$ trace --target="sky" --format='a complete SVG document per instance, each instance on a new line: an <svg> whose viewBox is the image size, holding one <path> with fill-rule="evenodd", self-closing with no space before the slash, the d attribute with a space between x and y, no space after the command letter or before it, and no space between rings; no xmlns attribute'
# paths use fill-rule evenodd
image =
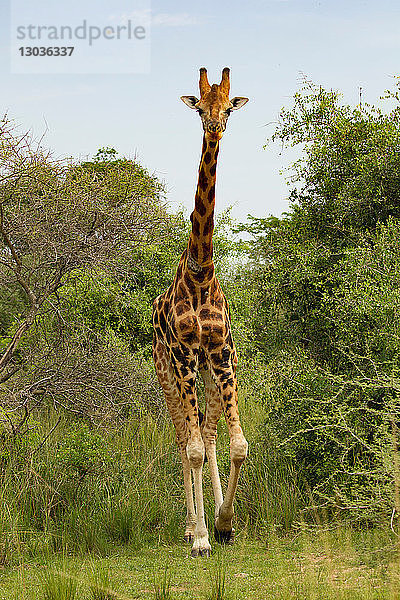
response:
<svg viewBox="0 0 400 600"><path fill-rule="evenodd" d="M18 0L0 0L0 72L1 80L0 113L6 113L24 130L30 130L37 138L46 132L44 143L58 157L90 158L103 146L113 146L122 155L134 157L166 183L168 202L173 210L183 206L189 214L192 208L202 141L202 131L198 115L181 102L180 95L198 95L198 68L207 67L210 81L219 83L223 66L231 67L231 96L247 96L250 100L245 107L231 115L221 146L217 178L216 205L218 213L232 205L233 216L244 221L248 213L257 216L279 215L288 208L289 188L283 172L297 154L293 151L283 151L278 144L264 145L273 132L282 106L291 107L293 94L300 88L304 75L319 85L341 91L345 103L357 104L361 85L364 101L375 103L385 90L394 87L396 77L400 72L400 3L393 0L243 0L153 1L151 5L151 55L147 73L41 74L14 74L10 68L10 25L11 3ZM96 20L92 0L71 0L59 9ZM115 12L115 1L96 0L97 10L103 14ZM26 0L26 5L39 7L44 0ZM136 6L135 1L122 0L130 6Z"/></svg>

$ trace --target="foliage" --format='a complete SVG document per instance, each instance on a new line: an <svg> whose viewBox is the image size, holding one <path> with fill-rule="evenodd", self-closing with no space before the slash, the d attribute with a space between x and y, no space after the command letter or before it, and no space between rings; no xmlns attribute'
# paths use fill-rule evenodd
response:
<svg viewBox="0 0 400 600"><path fill-rule="evenodd" d="M91 598L93 600L115 600L117 597L111 588L110 576L108 570L102 566L99 568L93 561L92 568L92 582L90 586Z"/></svg>
<svg viewBox="0 0 400 600"><path fill-rule="evenodd" d="M132 386L137 384L144 388L140 371L147 372L145 365L139 370L135 367L142 359L129 356L129 347L135 350L142 349L143 343L136 339L148 325L142 310L147 301L138 287L128 298L128 285L138 249L162 240L171 222L163 206L163 185L135 161L116 158L114 150L100 150L92 163L74 164L55 160L27 135L20 134L6 117L1 124L0 161L2 172L0 191L0 241L2 258L0 262L0 306L4 309L0 334L0 404L8 410L29 411L46 399L82 414L93 413L94 406L101 407L98 395L107 400L104 405L118 405L117 412L127 412L118 401L119 396L132 405Z"/></svg>
<svg viewBox="0 0 400 600"><path fill-rule="evenodd" d="M0 407L0 470L5 468L9 464L17 457L20 462L28 459L31 452L37 447L40 442L40 423L29 417L28 410L20 417L19 415Z"/></svg>
<svg viewBox="0 0 400 600"><path fill-rule="evenodd" d="M162 575L158 577L158 581L155 581L154 586L154 600L174 600L170 590L171 586L171 577L168 571L168 567L166 566Z"/></svg>
<svg viewBox="0 0 400 600"><path fill-rule="evenodd" d="M355 531L350 528L328 529L326 525L314 529L298 531L295 536L278 536L272 533L264 540L249 539L243 534L234 548L225 548L205 561L188 560L188 549L182 544L172 546L159 543L133 552L131 547L112 549L106 556L93 555L89 557L66 554L64 559L51 555L42 560L30 559L28 569L26 564L2 572L2 596L7 599L34 600L44 598L42 576L43 568L50 572L62 573L79 581L76 600L103 599L133 600L138 597L144 600L154 600L154 579L161 580L168 564L169 593L172 600L205 600L209 598L216 600L218 591L215 587L223 560L223 573L226 573L224 599L229 600L258 600L266 598L276 600L397 600L399 587L398 576L398 558L394 549L393 537L384 531ZM93 579L96 583L97 597L93 593Z"/></svg>
<svg viewBox="0 0 400 600"><path fill-rule="evenodd" d="M90 430L86 424L82 423L77 425L74 431L60 442L57 452L57 456L62 468L65 468L67 473L76 472L81 478L88 473L101 473L109 466L112 459L109 449L104 438L97 432Z"/></svg>
<svg viewBox="0 0 400 600"><path fill-rule="evenodd" d="M302 146L303 156L292 168L292 210L281 218L252 219L239 229L252 236L249 247L250 264L243 267L253 290L252 328L259 350L268 358L271 387L265 435L273 438L280 452L295 461L300 479L309 491L312 505L323 506L361 520L391 519L397 475L394 465L393 427L400 412L398 380L399 364L398 327L400 203L398 180L400 173L399 136L400 110L397 105L387 113L376 107L365 105L353 108L339 104L339 95L308 83L295 95L293 109L283 111L273 139L285 144Z"/></svg>
<svg viewBox="0 0 400 600"><path fill-rule="evenodd" d="M290 221L299 239L317 239L337 249L350 243L357 232L375 229L377 222L385 222L389 216L400 217L398 197L400 152L400 108L397 103L387 114L379 107L363 104L354 108L340 103L338 92L328 91L305 80L303 88L294 95L294 106L290 109L282 109L279 123L272 139L281 141L283 145L302 145L303 157L294 164L291 173L291 181L298 184L298 188L292 191L293 213ZM394 100L397 92L387 92L387 98Z"/></svg>
<svg viewBox="0 0 400 600"><path fill-rule="evenodd" d="M165 213L160 203L163 188L158 181L133 161L127 159L94 163L97 171L86 165L74 165L55 160L30 138L29 134L21 135L5 117L1 122L0 139L0 166L2 174L0 189L0 241L1 245L0 280L5 292L2 296L2 303L13 302L16 294L23 295L24 305L18 304L7 311L11 331L0 360L0 368L5 378L12 377L15 367L14 357L21 339L31 327L36 318L43 313L44 306L49 309L49 300L78 268L92 269L99 266L112 272L123 269L123 257L139 244L144 244L152 239Z"/></svg>

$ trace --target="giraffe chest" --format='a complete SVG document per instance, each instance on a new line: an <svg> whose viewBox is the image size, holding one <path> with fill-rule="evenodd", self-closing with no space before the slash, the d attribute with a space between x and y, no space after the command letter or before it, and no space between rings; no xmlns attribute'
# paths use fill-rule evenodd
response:
<svg viewBox="0 0 400 600"><path fill-rule="evenodd" d="M225 344L225 340L230 334L230 326L228 314L222 298L222 300L212 303L211 298L202 303L199 300L197 303L190 299L183 299L176 303L169 314L169 325L176 335L177 340L187 345L199 347L209 350L213 350Z"/></svg>
<svg viewBox="0 0 400 600"><path fill-rule="evenodd" d="M223 348L231 339L230 323L227 302L216 278L212 278L207 285L197 286L180 265L174 282L166 293L155 300L154 324L167 346L173 346L181 344L198 350L203 349L208 352Z"/></svg>

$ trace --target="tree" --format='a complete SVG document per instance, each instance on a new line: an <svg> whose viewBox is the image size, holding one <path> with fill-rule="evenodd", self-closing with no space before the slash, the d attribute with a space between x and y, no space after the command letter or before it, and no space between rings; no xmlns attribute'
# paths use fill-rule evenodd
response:
<svg viewBox="0 0 400 600"><path fill-rule="evenodd" d="M316 503L364 519L389 518L394 506L397 442L392 440L400 419L399 370L398 323L400 195L400 113L398 92L386 94L397 103L386 114L381 108L367 105L352 107L340 104L339 94L307 83L295 96L293 108L282 111L273 139L285 145L301 146L303 153L292 169L291 210L281 218L253 219L241 229L253 235L249 252L251 267L248 279L255 291L254 319L252 325L257 343L269 362L271 400L267 420L267 435L273 436L280 451L295 461Z"/></svg>
<svg viewBox="0 0 400 600"><path fill-rule="evenodd" d="M92 332L85 323L71 322L67 295L63 296L62 289L74 288L82 278L96 282L99 277L127 277L130 256L163 236L168 218L163 205L163 185L137 163L128 159L102 160L100 154L93 169L88 162L81 165L55 159L27 134L19 134L13 124L5 117L0 124L0 267L1 303L4 308L0 363L1 405L26 406L49 393L53 398L63 390L64 396L70 396L69 406L73 404L78 379L86 389L95 375L99 374L103 396L108 397L113 385L120 390L124 387L121 381L128 375L128 367L111 377L113 361L132 365L125 350L107 331L97 332L97 346ZM96 347L102 358L97 366L93 356Z"/></svg>

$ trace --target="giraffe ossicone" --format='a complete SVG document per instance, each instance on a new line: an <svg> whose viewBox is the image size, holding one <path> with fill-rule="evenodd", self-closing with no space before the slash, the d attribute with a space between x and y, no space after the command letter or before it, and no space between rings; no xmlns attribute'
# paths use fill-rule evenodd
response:
<svg viewBox="0 0 400 600"><path fill-rule="evenodd" d="M228 304L215 275L212 240L214 219L216 171L220 140L225 130L230 113L242 107L249 99L242 97L229 98L230 84L230 70L224 67L220 84L209 85L206 68L200 68L200 99L194 96L182 96L183 103L199 112L204 132L194 210L191 217L192 227L187 247L181 257L172 286L153 302L153 355L158 378L164 393L168 410L175 427L177 444L181 454L187 514L184 539L192 544L191 556L209 556L211 551L204 513L202 481L202 472L205 452L207 456L215 502L215 540L224 543L232 543L234 538L233 519L233 504L241 466L247 455L248 445L241 427L238 408L238 390L236 378L237 354L232 336ZM224 499L219 475L216 454L217 424L223 412L229 429L231 465L227 488ZM203 377L205 392L205 412L203 420L199 411L195 384L198 373ZM194 484L194 500L192 477Z"/></svg>

